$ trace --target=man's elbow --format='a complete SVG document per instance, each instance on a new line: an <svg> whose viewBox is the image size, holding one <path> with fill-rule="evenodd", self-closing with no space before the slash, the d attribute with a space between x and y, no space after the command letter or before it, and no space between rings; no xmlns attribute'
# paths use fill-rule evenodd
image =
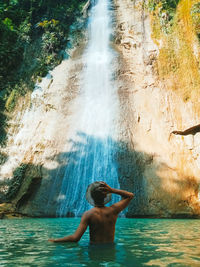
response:
<svg viewBox="0 0 200 267"><path fill-rule="evenodd" d="M129 191L127 195L122 197L122 198L130 201L131 200L134 198L134 194L130 192Z"/></svg>
<svg viewBox="0 0 200 267"><path fill-rule="evenodd" d="M81 238L81 237L74 235L71 236L71 241L74 242L78 242Z"/></svg>

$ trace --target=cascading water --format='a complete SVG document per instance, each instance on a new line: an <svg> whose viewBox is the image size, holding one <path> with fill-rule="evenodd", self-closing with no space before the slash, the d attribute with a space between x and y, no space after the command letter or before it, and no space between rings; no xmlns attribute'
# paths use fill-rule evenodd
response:
<svg viewBox="0 0 200 267"><path fill-rule="evenodd" d="M82 87L80 95L76 101L76 110L74 115L72 115L72 127L66 147L68 147L66 155L66 167L58 200L59 205L57 211L57 216L65 216L71 214L78 216L90 207L85 198L85 194L88 184L99 180L103 180L113 187L119 187L118 180L118 175L116 159L117 143L117 123L119 106L116 86L113 80L114 68L114 53L109 46L110 41L111 29L110 13L108 0L100 0L91 8L91 17L89 23L89 41L87 49L83 56L84 68L81 78Z"/></svg>

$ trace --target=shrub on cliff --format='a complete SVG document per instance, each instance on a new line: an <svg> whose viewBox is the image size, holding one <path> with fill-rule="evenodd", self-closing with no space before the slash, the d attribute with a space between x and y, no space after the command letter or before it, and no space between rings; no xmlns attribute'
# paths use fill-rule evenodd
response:
<svg viewBox="0 0 200 267"><path fill-rule="evenodd" d="M149 0L148 4L149 10L155 14L157 16L158 16L161 27L163 32L168 33L170 30L170 28L173 24L173 20L176 10L176 8L180 0Z"/></svg>
<svg viewBox="0 0 200 267"><path fill-rule="evenodd" d="M13 199L15 197L19 190L24 178L24 176L27 166L26 164L22 164L17 168L16 168L13 174L13 178L11 179L9 184L8 186L8 190L6 194L6 199L9 201Z"/></svg>
<svg viewBox="0 0 200 267"><path fill-rule="evenodd" d="M3 113L6 105L6 110L10 112L15 105L16 99L19 95L24 95L28 90L32 90L35 82L38 76L45 76L47 72L61 61L61 55L59 51L65 48L68 41L68 37L70 29L70 25L81 15L82 8L86 0L13 0L0 1L0 101L5 104L0 106L0 113ZM4 117L0 115L0 131L5 131L4 124Z"/></svg>
<svg viewBox="0 0 200 267"><path fill-rule="evenodd" d="M199 39L200 41L200 2L199 2L197 3L196 3L192 6L191 11L191 15L192 19L195 29L196 32Z"/></svg>

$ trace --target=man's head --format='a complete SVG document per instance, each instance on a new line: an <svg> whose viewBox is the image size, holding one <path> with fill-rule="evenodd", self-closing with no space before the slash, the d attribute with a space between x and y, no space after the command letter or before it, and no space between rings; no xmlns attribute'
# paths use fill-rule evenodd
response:
<svg viewBox="0 0 200 267"><path fill-rule="evenodd" d="M93 198L95 205L102 206L104 205L104 200L106 196L106 195L102 190L100 187L101 186L98 186L94 187L91 191L91 197Z"/></svg>
<svg viewBox="0 0 200 267"><path fill-rule="evenodd" d="M111 196L110 192L108 195L103 189L102 191L102 182L94 182L88 186L86 194L86 198L89 203L94 206L103 206L111 200Z"/></svg>

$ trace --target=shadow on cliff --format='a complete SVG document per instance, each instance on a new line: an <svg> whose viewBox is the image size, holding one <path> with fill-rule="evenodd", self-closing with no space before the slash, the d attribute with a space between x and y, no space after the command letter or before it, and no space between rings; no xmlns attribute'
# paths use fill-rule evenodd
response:
<svg viewBox="0 0 200 267"><path fill-rule="evenodd" d="M134 201L130 207L130 210L133 210L140 215L141 211L147 206L146 200L145 183L143 176L145 165L152 161L152 157L139 152L134 151L126 142L116 141L109 137L105 138L96 137L91 135L86 135L85 133L79 132L77 134L78 140L69 140L71 147L70 152L61 153L52 159L57 161L59 167L57 169L53 170L54 174L51 178L52 180L52 186L49 194L48 207L52 207L59 204L57 203L58 195L66 195L70 200L74 198L74 205L77 206L77 202L81 203L79 198L85 198L85 194L88 184L92 181L89 179L98 180L103 180L112 186L114 186L118 183L120 184L120 188L126 190L131 191L135 193L135 197ZM86 200L82 205L88 208ZM67 215L73 215L73 208ZM118 181L112 181L112 179L116 179ZM78 197L73 197L75 193ZM76 186L80 183L80 187ZM133 213L128 211L127 213Z"/></svg>
<svg viewBox="0 0 200 267"><path fill-rule="evenodd" d="M166 203L164 203L161 196L165 195L165 199L176 202L174 196L167 188L163 188L163 183L158 174L159 169L169 167L164 163L154 162L153 156L142 152L135 151L131 145L125 142L120 141L116 141L110 138L101 138L79 132L75 139L68 141L71 148L69 152L63 152L48 158L47 160L51 161L55 167L51 169L46 168L42 165L22 164L14 171L13 180L8 191L15 194L11 196L7 195L7 202L12 203L15 207L15 211L26 215L38 217L55 217L60 206L64 203L64 207L70 203L71 210L67 208L63 210L62 216L74 216L73 206L79 206L81 197L85 197L85 191L90 180L85 181L83 180L94 176L94 171L98 181L100 179L110 183L106 178L115 176L115 172L105 164L104 157L111 158L106 162L110 163L112 161L116 162L118 177L113 179L118 179L121 189L127 190L135 193L135 197L129 206L126 216L131 217L154 217L171 216ZM146 174L148 169L151 169L150 175L151 179L149 180ZM87 209L87 202L80 202L84 209ZM180 181L176 180L176 184L180 187ZM73 187L75 184L80 186ZM157 190L154 197L155 190Z"/></svg>

